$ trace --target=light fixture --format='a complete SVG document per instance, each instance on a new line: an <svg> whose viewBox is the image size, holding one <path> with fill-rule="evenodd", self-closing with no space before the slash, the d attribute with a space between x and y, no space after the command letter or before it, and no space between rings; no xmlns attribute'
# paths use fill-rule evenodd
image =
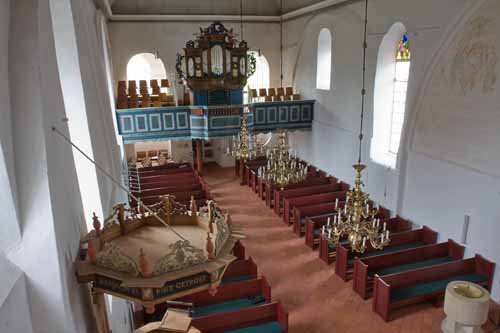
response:
<svg viewBox="0 0 500 333"><path fill-rule="evenodd" d="M375 249L381 249L389 244L390 240L390 236L385 222L380 226L380 220L376 217L379 211L378 207L370 206L370 202L369 195L363 192L362 172L367 167L361 163L361 154L363 135L364 107L366 91L365 87L366 67L367 31L368 0L365 0L364 40L363 45L362 87L361 94L361 110L359 138L358 161L353 167L356 173L355 182L353 189L348 191L345 204L343 208L338 207L338 199L335 204L336 213L333 217L333 222L330 217L327 224L322 231L331 243L337 243L342 239L347 239L351 246L351 249L355 252L363 253L367 249L368 243Z"/></svg>
<svg viewBox="0 0 500 333"><path fill-rule="evenodd" d="M295 154L292 156L286 141L286 130L280 129L279 132L278 142L276 146L274 146L272 150L267 152L267 159L268 161L266 166L262 166L258 169L257 174L260 179L266 183L270 183L282 189L287 185L299 182L305 180L307 176L308 168L305 164L299 161Z"/></svg>

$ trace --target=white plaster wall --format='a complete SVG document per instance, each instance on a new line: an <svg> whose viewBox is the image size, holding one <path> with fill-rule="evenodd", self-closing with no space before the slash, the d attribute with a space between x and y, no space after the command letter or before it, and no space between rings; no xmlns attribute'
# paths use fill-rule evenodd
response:
<svg viewBox="0 0 500 333"><path fill-rule="evenodd" d="M227 148L231 146L231 138L221 138L219 139L212 139L210 140L212 147L214 159L217 164L222 167L232 167L235 163L235 159L229 154L227 154Z"/></svg>
<svg viewBox="0 0 500 333"><path fill-rule="evenodd" d="M175 72L176 54L181 53L187 41L196 37L192 35L199 32L199 28L208 26L212 22L112 22L108 25L113 53L112 57L114 69L115 80L126 80L126 69L129 59L136 54L145 52L154 53L158 50L161 59L166 67L167 75L170 79ZM280 65L279 44L279 24L275 23L245 23L244 24L244 37L252 51L260 49L268 61L270 66L271 85L279 86ZM222 22L229 29L233 28L236 33L240 32L239 23ZM178 97L182 95L183 89L178 85L177 90Z"/></svg>
<svg viewBox="0 0 500 333"><path fill-rule="evenodd" d="M77 284L74 269L74 263L78 250L80 237L85 228L82 203L76 176L71 147L54 134L50 127L55 124L64 134L69 135L67 125L61 121L66 115L56 57L50 4L49 0L10 1L1 0L0 6L2 18L6 9L9 20L0 22L0 42L8 47L0 49L0 69L8 81L2 76L0 82L8 86L0 96L0 103L5 106L0 109L2 126L8 125L9 131L1 131L0 179L4 187L6 175L6 160L12 166L14 181L10 185L17 194L18 217L12 211L12 204L3 198L11 193L3 190L0 209L2 216L1 235L8 230L4 212L10 212L12 220L22 232L22 239L12 234L12 245L6 248L5 256L19 268L10 270L0 251L1 288L0 293L0 332L51 332L77 333L95 332L91 310L88 286ZM127 303L117 300L110 323L116 332L130 332L130 314ZM12 148L4 148L6 142L12 142ZM106 146L102 144L97 149L106 150ZM3 119L10 119L10 123L4 123Z"/></svg>
<svg viewBox="0 0 500 333"><path fill-rule="evenodd" d="M449 162L442 156L429 157L429 151L421 152L410 148L409 139L415 129L416 101L426 97L420 95L428 72L442 44L454 30L464 14L474 10L481 3L469 0L418 1L404 0L381 0L369 2L369 29L367 60L367 97L364 132L363 160L368 166L364 178L367 190L375 200L419 225L426 224L438 231L441 241L451 237L459 242L465 213L471 216L466 255L471 256L476 252L497 263L498 268L500 261L500 246L495 236L500 224L500 209L497 203L500 195L500 178L476 172L473 168ZM360 112L362 17L364 3L360 2L326 10L318 14L305 16L285 23L286 80L292 80L295 87L307 98L317 99L313 132L292 134L291 142L301 156L342 179L352 183L353 179L352 165L357 160L357 137ZM389 170L368 160L373 121L373 90L378 48L383 36L392 25L399 21L407 27L413 51L413 55L407 103L407 118L396 170ZM333 43L332 90L328 92L315 90L315 84L317 35L322 27L327 27L332 31ZM433 128L433 132L420 132L419 135L431 135L433 149L443 149L442 140L453 141L453 135L460 136L461 130L469 127L465 117L460 121L454 121L455 131L439 133L440 128ZM487 114L496 108L480 99L476 99L474 111ZM434 98L432 111L436 114L447 108L446 99ZM497 267L493 291L493 299L500 300L500 271ZM489 139L489 149L500 150L500 141ZM490 153L489 163L497 163L499 155ZM498 132L500 125L495 121L489 125ZM463 155L461 161L466 162L471 156ZM474 135L483 136L479 127ZM482 148L476 145L474 154Z"/></svg>
<svg viewBox="0 0 500 333"><path fill-rule="evenodd" d="M100 17L93 0L71 0L73 14L83 88L94 158L100 165L118 180L120 179L121 169L121 159L120 148L113 130L114 126L113 122L114 102L110 100L105 59L102 40L100 38ZM117 203L117 199L125 197L123 191L107 179L103 173L97 172L103 209L105 215L111 212L111 208Z"/></svg>
<svg viewBox="0 0 500 333"><path fill-rule="evenodd" d="M0 288L0 330L4 333L9 333L24 332L28 333L33 331L31 323L31 319L26 290L26 282L22 271L14 265L0 252L0 264L2 275L2 282ZM19 319L24 318L24 320Z"/></svg>

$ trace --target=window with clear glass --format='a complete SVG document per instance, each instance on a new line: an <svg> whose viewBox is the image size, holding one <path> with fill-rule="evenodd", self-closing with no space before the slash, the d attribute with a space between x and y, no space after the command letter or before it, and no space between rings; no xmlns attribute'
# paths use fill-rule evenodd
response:
<svg viewBox="0 0 500 333"><path fill-rule="evenodd" d="M405 117L406 101L411 58L411 53L409 41L407 35L405 34L398 44L396 52L395 73L393 95L390 137L389 152L393 154L397 155L399 149L403 125Z"/></svg>
<svg viewBox="0 0 500 333"><path fill-rule="evenodd" d="M320 32L318 36L317 55L317 63L316 86L317 89L326 90L330 90L331 84L331 74L332 52L332 39L331 34L329 29L323 28Z"/></svg>

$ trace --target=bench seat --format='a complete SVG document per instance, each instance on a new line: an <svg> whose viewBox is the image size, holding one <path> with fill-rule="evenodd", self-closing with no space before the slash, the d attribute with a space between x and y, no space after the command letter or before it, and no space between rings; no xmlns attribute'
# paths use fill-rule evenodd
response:
<svg viewBox="0 0 500 333"><path fill-rule="evenodd" d="M244 328L234 330L224 331L224 333L280 333L283 331L281 326L278 321L275 321L271 322Z"/></svg>
<svg viewBox="0 0 500 333"><path fill-rule="evenodd" d="M318 215L305 217L306 218L301 218L300 224L302 225L300 226L304 226L306 224L306 220L309 218L317 218L329 216L333 216L332 213L325 213L327 214L322 214ZM333 222L333 219L332 220Z"/></svg>
<svg viewBox="0 0 500 333"><path fill-rule="evenodd" d="M240 276L236 276L228 278L226 278L221 281L221 285L225 285L233 283L241 282L253 279L256 277L249 275L242 275Z"/></svg>
<svg viewBox="0 0 500 333"><path fill-rule="evenodd" d="M427 295L439 292L445 290L448 283L459 280L464 281L475 283L480 283L488 281L488 278L481 275L474 273L469 274L465 274L453 276L448 278L425 283L419 284L412 286L404 288L397 289L391 292L390 298L391 302L401 301L405 299L418 297Z"/></svg>
<svg viewBox="0 0 500 333"><path fill-rule="evenodd" d="M362 254L352 253L350 255L348 262L349 267L351 267L355 261L355 257L362 258L368 257L385 254L401 251L418 247L427 245L426 243L422 242L413 242L411 243L399 246L391 247L386 248L382 250L371 252L367 252Z"/></svg>
<svg viewBox="0 0 500 333"><path fill-rule="evenodd" d="M407 271L413 270L429 266L450 262L457 259L449 256L445 256L447 257L442 257L425 260L416 262L409 264L393 266L378 270L369 274L371 276L376 274L380 276L397 273Z"/></svg>
<svg viewBox="0 0 500 333"><path fill-rule="evenodd" d="M192 313L192 317L195 318L226 312L242 310L243 309L250 308L254 306L269 303L263 296L257 296L255 297L250 297L232 300L230 301L193 308Z"/></svg>

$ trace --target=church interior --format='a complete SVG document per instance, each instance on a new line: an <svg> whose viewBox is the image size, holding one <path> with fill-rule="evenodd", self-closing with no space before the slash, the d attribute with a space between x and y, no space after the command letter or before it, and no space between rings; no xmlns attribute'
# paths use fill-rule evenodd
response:
<svg viewBox="0 0 500 333"><path fill-rule="evenodd" d="M500 0L0 0L0 259L0 333L145 333L149 332L258 333L500 332Z"/></svg>

